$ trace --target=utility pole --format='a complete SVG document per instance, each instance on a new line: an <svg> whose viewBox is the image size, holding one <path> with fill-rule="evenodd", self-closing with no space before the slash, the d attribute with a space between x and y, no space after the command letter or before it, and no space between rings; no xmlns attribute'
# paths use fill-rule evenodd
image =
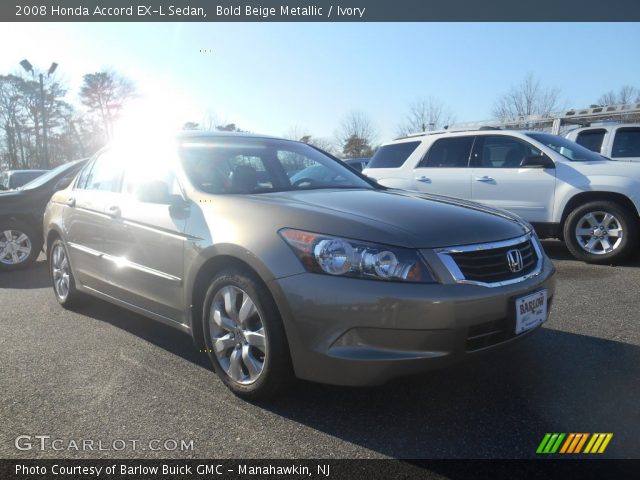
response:
<svg viewBox="0 0 640 480"><path fill-rule="evenodd" d="M49 169L48 143L47 122L46 112L45 108L44 95L43 75L41 72L39 75L40 87L41 113L43 132L43 145L44 169Z"/></svg>

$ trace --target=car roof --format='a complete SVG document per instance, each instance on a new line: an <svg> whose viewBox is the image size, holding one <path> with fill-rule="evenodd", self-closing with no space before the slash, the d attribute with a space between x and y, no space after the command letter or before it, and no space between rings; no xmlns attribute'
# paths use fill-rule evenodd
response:
<svg viewBox="0 0 640 480"><path fill-rule="evenodd" d="M217 138L231 137L244 138L254 138L278 140L286 140L283 138L248 132L238 132L216 131L187 130L189 131L182 131L177 134L177 139ZM301 143L295 140L287 140L292 142Z"/></svg>

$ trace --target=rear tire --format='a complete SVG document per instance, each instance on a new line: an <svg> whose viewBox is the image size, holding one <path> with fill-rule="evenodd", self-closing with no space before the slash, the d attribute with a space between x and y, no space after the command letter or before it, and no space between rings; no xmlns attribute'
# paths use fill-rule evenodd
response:
<svg viewBox="0 0 640 480"><path fill-rule="evenodd" d="M41 251L43 243L42 236L37 230L27 223L11 221L0 227L0 271L13 271L25 268L35 262Z"/></svg>
<svg viewBox="0 0 640 480"><path fill-rule="evenodd" d="M614 201L593 201L574 209L568 216L564 224L563 232L566 245L574 257L587 263L604 264L618 262L631 254L637 246L638 236L638 216Z"/></svg>
<svg viewBox="0 0 640 480"><path fill-rule="evenodd" d="M83 294L76 289L74 276L70 266L68 252L62 240L58 238L51 245L49 252L49 270L52 281L53 290L57 301L66 309L70 309L79 305L83 298Z"/></svg>
<svg viewBox="0 0 640 480"><path fill-rule="evenodd" d="M287 339L280 315L271 294L254 274L241 268L229 268L219 273L212 281L206 295L203 307L203 319L204 337L208 355L216 372L225 385L237 396L250 400L262 400L282 393L294 379Z"/></svg>

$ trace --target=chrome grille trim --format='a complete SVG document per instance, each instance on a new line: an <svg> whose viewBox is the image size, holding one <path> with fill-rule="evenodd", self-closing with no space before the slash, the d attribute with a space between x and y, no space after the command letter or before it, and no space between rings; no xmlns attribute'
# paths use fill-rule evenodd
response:
<svg viewBox="0 0 640 480"><path fill-rule="evenodd" d="M537 239L532 232L519 237L502 241L443 248L434 250L436 254L452 276L456 283L463 284L477 285L491 288L515 284L536 276L542 272L544 260L544 255ZM493 282L485 282L466 279L455 260L451 255L457 253L479 252L513 246L529 241L537 256L537 261L535 267L529 272L524 275L514 278L506 280Z"/></svg>

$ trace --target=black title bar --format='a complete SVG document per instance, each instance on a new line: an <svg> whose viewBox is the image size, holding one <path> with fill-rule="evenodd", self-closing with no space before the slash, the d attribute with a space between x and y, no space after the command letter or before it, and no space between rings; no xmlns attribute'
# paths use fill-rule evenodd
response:
<svg viewBox="0 0 640 480"><path fill-rule="evenodd" d="M559 22L591 21L632 22L640 21L640 0L542 0L366 0L318 1L290 0L282 1L264 0L260 1L168 0L142 0L138 2L127 0L2 0L0 4L0 22L123 22L157 21L166 22L335 22L433 22L438 21Z"/></svg>

